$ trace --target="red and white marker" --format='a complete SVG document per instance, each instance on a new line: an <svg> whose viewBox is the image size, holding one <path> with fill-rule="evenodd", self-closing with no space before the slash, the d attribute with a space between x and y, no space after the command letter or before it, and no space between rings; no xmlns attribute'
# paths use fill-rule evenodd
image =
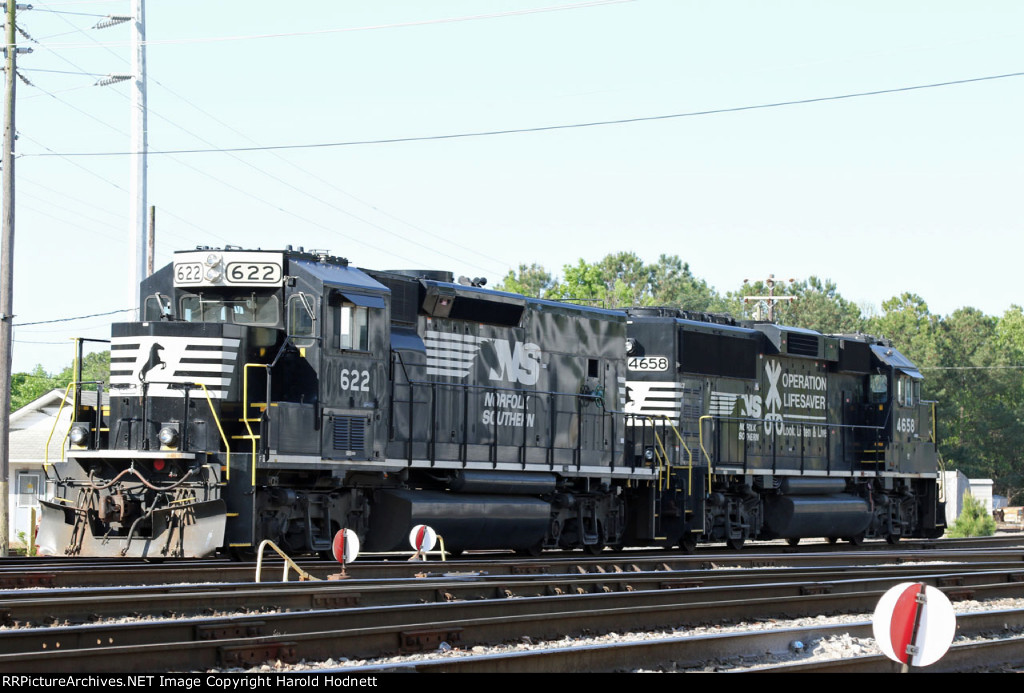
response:
<svg viewBox="0 0 1024 693"><path fill-rule="evenodd" d="M409 537L409 541L413 549L418 553L429 551L433 550L437 540L436 532L430 527L426 525L417 525L411 531Z"/></svg>
<svg viewBox="0 0 1024 693"><path fill-rule="evenodd" d="M954 610L947 597L939 589L920 583L901 583L885 593L877 605L873 618L873 634L881 649L890 659L908 665L923 667L938 661L947 651L955 634L956 622Z"/></svg>
<svg viewBox="0 0 1024 693"><path fill-rule="evenodd" d="M359 540L357 535L353 530L343 529L337 532L333 540L332 548L334 557L337 561L343 565L351 562L355 560L359 554L360 546Z"/></svg>

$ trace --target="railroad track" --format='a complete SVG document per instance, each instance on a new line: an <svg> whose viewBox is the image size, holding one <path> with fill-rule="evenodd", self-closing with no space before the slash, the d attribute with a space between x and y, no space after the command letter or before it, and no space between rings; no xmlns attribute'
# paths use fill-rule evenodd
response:
<svg viewBox="0 0 1024 693"><path fill-rule="evenodd" d="M619 592L702 589L709 594L715 589L756 584L765 592L796 584L805 592L816 590L835 592L860 583L850 581L850 567L734 569L721 568L686 572L668 570L519 575L462 574L431 578L288 583L222 583L218 584L7 591L0 593L0 624L21 627L84 624L131 614L136 617L183 617L252 612L308 610L343 607L361 607ZM929 575L941 586L964 597L975 584L1024 581L1024 561L1013 561L933 565L927 568L914 564L873 566L859 569L860 578L901 582Z"/></svg>
<svg viewBox="0 0 1024 693"><path fill-rule="evenodd" d="M712 569L607 572L598 561L591 572L521 575L470 574L390 581L373 580L302 584L193 586L190 598L197 602L267 607L289 596L292 611L120 623L8 629L0 633L0 671L78 673L180 671L252 666L267 660L297 661L344 657L367 658L390 652L434 650L443 642L459 647L517 641L525 635L535 640L580 634L811 615L831 612L870 613L881 594L898 581L921 581L942 588L952 599L1024 596L1024 564L1018 552L1008 551L996 568L992 551L959 550L958 556L985 561L977 565L888 565L861 572L860 568ZM86 613L107 603L110 612L134 613L129 593L121 606L113 595L102 590L20 591L2 595L12 620L56 609L45 600L58 598L68 613ZM137 593L151 608L175 611L190 592L183 586Z"/></svg>
<svg viewBox="0 0 1024 693"><path fill-rule="evenodd" d="M595 558L579 553L547 556L535 559L517 558L507 555L472 557L445 562L409 562L406 555L393 555L384 560L361 560L348 566L347 571L354 579L394 579L425 574L470 573L512 574L582 572L617 572L660 570L689 571L724 566L759 568L830 565L848 567L929 561L985 561L1024 560L1024 536L996 537L984 542L972 540L906 541L896 549L879 541L854 550L840 550L824 543L794 548L775 545L759 545L740 552L701 551L692 556L666 551L606 552ZM256 564L218 560L206 561L180 560L159 562L56 558L0 559L0 590L44 588L252 581ZM325 579L341 569L335 562L308 560L298 564L317 579ZM264 580L278 580L283 564L276 558L264 562Z"/></svg>
<svg viewBox="0 0 1024 693"><path fill-rule="evenodd" d="M794 643L808 644L817 641L838 638L871 639L873 635L870 620L850 623L781 628L759 631L671 637L658 637L632 642L552 648L471 656L452 656L421 662L391 663L321 670L338 672L350 676L400 672L438 673L538 673L629 671L720 672L805 673L899 673L903 667L881 654L866 654L825 659L803 659L793 653ZM988 612L961 614L957 621L961 642L955 642L943 658L923 671L933 673L1001 670L1020 667L1024 645L1024 610L1001 610ZM995 631L1004 637L991 637ZM776 658L777 663L762 663Z"/></svg>

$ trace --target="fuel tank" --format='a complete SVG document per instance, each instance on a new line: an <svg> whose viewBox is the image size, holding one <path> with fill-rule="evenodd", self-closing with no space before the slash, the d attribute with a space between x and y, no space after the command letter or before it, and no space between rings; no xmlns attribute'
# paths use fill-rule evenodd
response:
<svg viewBox="0 0 1024 693"><path fill-rule="evenodd" d="M498 546L511 549L527 549L539 545L546 535L551 513L551 506L542 500L520 496L477 495L464 493L454 494L437 491L395 489L377 492L370 516L370 529L367 535L366 551L409 550L408 536L412 528L419 524L429 525L441 536L447 550L484 549Z"/></svg>
<svg viewBox="0 0 1024 693"><path fill-rule="evenodd" d="M765 521L766 533L776 538L819 537L837 537L842 538L855 536L866 530L871 520L870 507L864 499L846 494L825 495L773 496L765 499Z"/></svg>

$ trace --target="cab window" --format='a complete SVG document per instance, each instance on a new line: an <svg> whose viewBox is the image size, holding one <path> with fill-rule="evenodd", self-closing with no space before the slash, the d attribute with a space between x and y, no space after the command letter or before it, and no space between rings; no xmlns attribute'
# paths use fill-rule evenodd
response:
<svg viewBox="0 0 1024 693"><path fill-rule="evenodd" d="M882 373L876 373L869 376L869 401L872 403L884 403L888 401L888 378L886 374Z"/></svg>
<svg viewBox="0 0 1024 693"><path fill-rule="evenodd" d="M919 384L908 376L902 375L898 379L898 394L897 399L900 405L906 407L914 406L915 402L919 400L920 396Z"/></svg>
<svg viewBox="0 0 1024 693"><path fill-rule="evenodd" d="M368 308L347 303L342 303L340 307L339 322L339 347L343 349L369 351L369 331Z"/></svg>
<svg viewBox="0 0 1024 693"><path fill-rule="evenodd" d="M300 347L312 346L315 341L315 306L313 298L302 293L296 293L288 299L288 333L293 344Z"/></svg>
<svg viewBox="0 0 1024 693"><path fill-rule="evenodd" d="M212 294L185 294L180 301L180 311L181 319L188 322L208 322L271 326L279 325L279 300L276 295L259 295L251 293L244 295L235 295L227 296Z"/></svg>
<svg viewBox="0 0 1024 693"><path fill-rule="evenodd" d="M158 321L171 314L171 299L158 293L147 297L144 304L143 317L143 321Z"/></svg>

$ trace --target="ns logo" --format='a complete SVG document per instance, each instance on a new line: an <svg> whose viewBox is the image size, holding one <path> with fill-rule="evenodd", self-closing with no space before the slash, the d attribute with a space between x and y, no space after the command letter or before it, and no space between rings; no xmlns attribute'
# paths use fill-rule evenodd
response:
<svg viewBox="0 0 1024 693"><path fill-rule="evenodd" d="M488 377L492 380L502 380L510 382L517 382L524 385L535 385L539 379L541 348L534 343L510 342L494 339L481 344L482 359L488 367Z"/></svg>

